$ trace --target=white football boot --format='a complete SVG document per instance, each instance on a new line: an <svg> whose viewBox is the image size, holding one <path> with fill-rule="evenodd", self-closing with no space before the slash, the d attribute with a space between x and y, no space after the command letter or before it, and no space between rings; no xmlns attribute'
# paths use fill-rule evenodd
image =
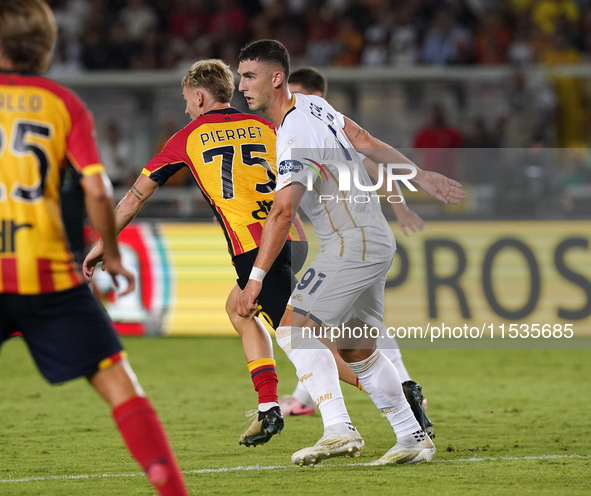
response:
<svg viewBox="0 0 591 496"><path fill-rule="evenodd" d="M364 442L361 436L354 427L350 434L331 434L323 436L314 446L302 449L293 454L291 458L292 463L297 464L301 467L306 466L312 467L318 463L322 463L329 458L340 457L356 457L360 456L360 452L364 447Z"/></svg>
<svg viewBox="0 0 591 496"><path fill-rule="evenodd" d="M429 462L435 454L436 448L430 437L421 431L404 437L394 446L380 458L369 463L371 466L393 464L412 464L424 461Z"/></svg>

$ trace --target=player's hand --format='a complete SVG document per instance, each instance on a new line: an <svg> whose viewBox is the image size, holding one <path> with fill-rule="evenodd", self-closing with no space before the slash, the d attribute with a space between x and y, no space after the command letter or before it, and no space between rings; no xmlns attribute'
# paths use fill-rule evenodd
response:
<svg viewBox="0 0 591 496"><path fill-rule="evenodd" d="M431 196L447 204L457 204L460 200L465 198L465 191L461 189L461 184L458 182L436 172L420 170L413 180L415 182L425 191Z"/></svg>
<svg viewBox="0 0 591 496"><path fill-rule="evenodd" d="M411 230L413 232L421 231L425 228L425 223L423 219L417 214L413 211L405 208L398 211L399 212L395 212L397 217L397 221L401 229L406 236L409 236L407 229Z"/></svg>
<svg viewBox="0 0 591 496"><path fill-rule="evenodd" d="M123 296L132 292L135 288L135 275L122 265L120 257L108 257L103 262L103 268L111 277L115 288L119 289L119 283L116 276L123 276L127 281L127 286L126 290L118 294L119 297Z"/></svg>
<svg viewBox="0 0 591 496"><path fill-rule="evenodd" d="M103 261L104 253L104 249L101 239L95 246L87 255L82 265L82 269L83 275L87 283L91 282L95 269L98 264Z"/></svg>
<svg viewBox="0 0 591 496"><path fill-rule="evenodd" d="M248 318L256 312L258 308L257 298L260 293L262 287L262 283L252 279L251 278L237 300L237 313L244 318Z"/></svg>

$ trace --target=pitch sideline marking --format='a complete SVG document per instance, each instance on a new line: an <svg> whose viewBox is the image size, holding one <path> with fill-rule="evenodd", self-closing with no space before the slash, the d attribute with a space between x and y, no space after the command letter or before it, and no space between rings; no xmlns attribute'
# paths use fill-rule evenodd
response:
<svg viewBox="0 0 591 496"><path fill-rule="evenodd" d="M584 459L591 458L591 455L543 455L539 456L507 457L495 457L479 458L475 457L462 459L436 460L430 463L467 463L476 462L499 461L538 460L544 460L576 458ZM110 474L76 475L52 476L31 477L16 479L0 479L0 483L15 483L45 481L108 478L135 477L144 476L144 473L132 473L128 474ZM242 471L256 471L298 468L296 465L287 465L267 466L253 465L251 466L245 466L211 469L190 470L181 472L185 475L193 475ZM344 466L368 466L368 463L352 463Z"/></svg>

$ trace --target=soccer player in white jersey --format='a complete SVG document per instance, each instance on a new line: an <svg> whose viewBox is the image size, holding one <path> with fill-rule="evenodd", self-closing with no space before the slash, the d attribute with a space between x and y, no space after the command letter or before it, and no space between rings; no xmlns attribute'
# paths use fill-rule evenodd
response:
<svg viewBox="0 0 591 496"><path fill-rule="evenodd" d="M377 344L381 351L394 365L401 381L405 395L417 420L423 429L430 437L434 438L432 423L425 413L426 403L420 385L412 380L405 366L395 339L388 336L382 326L382 334ZM327 91L327 82L325 76L316 69L311 67L301 67L291 72L288 83L290 93L299 93L325 98ZM295 389L291 395L281 399L279 403L283 416L300 415L312 415L315 410L315 402L308 393L302 382L298 381ZM395 182L396 194L400 197L400 202L390 203L395 214L399 225L404 234L408 236L407 230L414 232L423 230L425 223L414 211L408 208L397 182ZM340 379L345 382L358 387L357 377L341 358L337 350L331 350L337 363ZM374 183L379 181L379 165L360 154L363 164Z"/></svg>
<svg viewBox="0 0 591 496"><path fill-rule="evenodd" d="M412 163L394 149L374 138L352 121L336 111L322 98L290 93L287 85L289 74L289 56L284 46L275 40L263 40L246 45L239 54L240 91L244 93L250 109L264 112L276 124L279 173L274 203L264 228L259 252L248 283L237 302L238 313L245 318L257 310L256 302L264 276L285 242L293 217L300 205L310 219L321 242L321 251L296 288L276 334L278 344L286 350L312 397L316 399L325 427L324 436L313 446L296 452L291 460L302 465L312 465L330 456L345 455L363 448L363 441L351 424L342 399L335 362L327 348L301 349L291 337L302 336L302 327L318 328L323 323L333 326L356 319L370 326L380 327L382 323L385 280L395 252L394 238L377 202L347 203L337 185L338 167L353 170L350 149L360 150L377 163ZM373 463L380 465L391 463L412 463L432 459L436 447L420 428L406 400L395 367L375 348L375 340L370 337L362 343L339 343L339 353L357 375L359 382L375 404L387 416L398 441L389 451ZM437 173L417 170L413 181L432 196L446 203L456 203L465 196L458 183ZM313 160L324 167L327 181L315 181L313 191L305 191L309 176L291 154L305 147ZM350 197L364 193L354 182L350 189ZM364 186L371 183L363 168L360 172Z"/></svg>

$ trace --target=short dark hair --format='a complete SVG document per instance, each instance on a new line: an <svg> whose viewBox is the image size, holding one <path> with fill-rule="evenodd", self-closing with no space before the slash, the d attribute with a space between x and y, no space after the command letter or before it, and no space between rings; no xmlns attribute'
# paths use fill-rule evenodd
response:
<svg viewBox="0 0 591 496"><path fill-rule="evenodd" d="M289 77L289 83L301 85L306 91L313 92L319 91L324 96L327 90L327 81L325 76L316 69L311 67L302 67L293 71Z"/></svg>
<svg viewBox="0 0 591 496"><path fill-rule="evenodd" d="M15 72L34 72L38 73L45 72L49 67L51 60L51 49L57 37L57 29L53 13L47 4L42 0L0 0L0 48L3 55L13 64Z"/></svg>
<svg viewBox="0 0 591 496"><path fill-rule="evenodd" d="M239 62L250 60L261 62L273 63L279 66L284 74L286 82L290 75L290 60L288 52L284 45L278 41L269 39L263 40L252 42L244 46L241 50L238 58Z"/></svg>

